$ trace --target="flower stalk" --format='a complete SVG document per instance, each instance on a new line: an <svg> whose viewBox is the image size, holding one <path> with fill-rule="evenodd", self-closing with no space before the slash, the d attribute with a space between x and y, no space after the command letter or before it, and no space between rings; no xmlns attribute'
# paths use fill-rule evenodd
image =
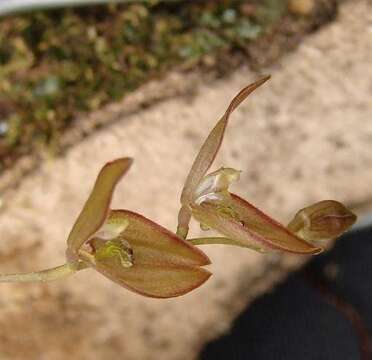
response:
<svg viewBox="0 0 372 360"><path fill-rule="evenodd" d="M78 271L87 268L81 261L73 263L66 263L62 265L52 268L39 271L26 273L6 274L0 274L0 282L20 282L24 283L35 282L48 282L65 278L76 273Z"/></svg>

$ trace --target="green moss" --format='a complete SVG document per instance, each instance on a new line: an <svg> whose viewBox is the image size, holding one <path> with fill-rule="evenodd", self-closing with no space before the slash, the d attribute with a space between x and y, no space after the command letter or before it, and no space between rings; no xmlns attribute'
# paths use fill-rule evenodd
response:
<svg viewBox="0 0 372 360"><path fill-rule="evenodd" d="M39 145L58 144L59 135L67 127L78 112L94 110L109 102L120 99L127 93L150 79L179 64L195 67L205 55L214 55L224 51L240 49L261 36L286 13L286 0L245 1L241 0L207 1L202 2L186 0L171 3L156 1L144 4L98 6L87 8L46 11L5 18L0 23L0 126L0 165L5 166L6 162Z"/></svg>

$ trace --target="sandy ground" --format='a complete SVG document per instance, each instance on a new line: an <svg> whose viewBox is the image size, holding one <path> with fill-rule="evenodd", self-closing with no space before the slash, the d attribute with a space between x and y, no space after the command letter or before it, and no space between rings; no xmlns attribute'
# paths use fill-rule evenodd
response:
<svg viewBox="0 0 372 360"><path fill-rule="evenodd" d="M267 71L273 75L272 80L253 95L234 115L215 168L222 164L244 170L242 178L234 190L284 223L301 207L317 200L332 198L351 204L362 204L372 199L372 151L372 3L367 0L356 0L343 4L338 20L305 40L298 50ZM305 257L263 255L242 249L218 246L203 248L213 261L211 269L214 275L204 286L181 298L168 300L152 300L130 293L89 270L63 281L47 284L2 284L0 322L0 359L58 360L63 359L193 359L207 340L228 329L232 320L242 307L267 290L290 270L305 261ZM195 97L175 98L121 119L91 136L70 150L65 157L45 163L35 172L24 179L17 191L2 194L3 208L0 219L2 241L0 245L1 271L6 272L25 271L58 265L64 261L64 240L92 185L98 170L107 161L120 156L135 157L134 167L118 188L114 200L114 208L126 208L137 211L171 229L175 229L179 194L188 169L201 143L234 94L246 84L256 79L257 75L242 67L229 77L198 86ZM201 232L194 225L193 235Z"/></svg>

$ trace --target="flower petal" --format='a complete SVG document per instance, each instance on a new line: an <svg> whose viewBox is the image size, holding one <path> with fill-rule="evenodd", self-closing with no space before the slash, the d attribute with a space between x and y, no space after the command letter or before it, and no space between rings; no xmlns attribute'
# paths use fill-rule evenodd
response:
<svg viewBox="0 0 372 360"><path fill-rule="evenodd" d="M143 216L134 212L127 210L111 210L107 222L112 228L114 225L119 226L123 223L128 223L124 233L124 237L129 243L133 250L136 264L148 264L161 265L165 263L176 265L201 266L210 264L210 260L201 250L187 242L168 230Z"/></svg>
<svg viewBox="0 0 372 360"><path fill-rule="evenodd" d="M212 274L203 268L183 265L153 265L143 264L139 265L135 262L133 266L129 268L119 267L107 261L105 262L97 262L94 268L99 272L116 283L130 290L145 296L157 298L167 298L180 296L189 292L202 285Z"/></svg>
<svg viewBox="0 0 372 360"><path fill-rule="evenodd" d="M200 181L210 167L221 145L229 118L232 112L239 106L241 102L245 100L247 96L268 80L271 76L267 76L249 85L240 91L231 102L225 113L212 130L202 146L194 162L186 180L181 197L181 203L184 204L188 203L192 197L194 192Z"/></svg>
<svg viewBox="0 0 372 360"><path fill-rule="evenodd" d="M232 168L222 168L204 177L199 183L194 193L193 200L199 206L202 202L210 200L222 200L226 193L228 196L228 189L231 183L239 180L241 171L236 170Z"/></svg>
<svg viewBox="0 0 372 360"><path fill-rule="evenodd" d="M231 102L225 113L212 130L202 146L194 161L194 162L188 175L181 195L181 202L182 206L179 211L178 218L177 234L183 238L187 237L191 215L188 205L192 200L195 191L199 183L212 164L221 145L229 118L232 112L239 106L241 102L245 100L247 96L264 83L270 78L270 76L266 76L242 89L234 98Z"/></svg>
<svg viewBox="0 0 372 360"><path fill-rule="evenodd" d="M324 200L302 209L298 211L294 218L288 225L288 229L307 241L313 241L337 238L354 224L357 218L355 214L354 214L341 203L333 200Z"/></svg>
<svg viewBox="0 0 372 360"><path fill-rule="evenodd" d="M287 229L282 225L246 201L234 194L230 194L230 198L227 198L220 202L217 201L204 203L199 206L193 206L193 216L199 221L224 235L237 241L242 246L253 248L259 251L279 250L301 254L314 254L319 253L322 249L318 248L298 237Z"/></svg>
<svg viewBox="0 0 372 360"><path fill-rule="evenodd" d="M132 163L132 158L120 158L106 164L101 170L97 178L92 191L70 233L67 241L68 249L68 257L72 258L76 258L79 249L103 224L107 217L112 196L115 187L118 182L127 171Z"/></svg>
<svg viewBox="0 0 372 360"><path fill-rule="evenodd" d="M125 229L118 238L108 241L94 239L90 242L95 251L100 256L94 256L94 261L89 257L87 259L95 269L113 281L130 290L149 297L166 298L183 295L201 285L211 276L210 272L200 267L210 263L208 257L199 249L143 216L127 210L112 210L106 224L106 236L107 229L111 229L113 234L117 233L116 228L121 228L125 224Z"/></svg>

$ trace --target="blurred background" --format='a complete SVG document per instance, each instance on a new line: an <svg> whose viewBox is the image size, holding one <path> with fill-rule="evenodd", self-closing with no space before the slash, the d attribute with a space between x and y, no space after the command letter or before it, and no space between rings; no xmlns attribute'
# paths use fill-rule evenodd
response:
<svg viewBox="0 0 372 360"><path fill-rule="evenodd" d="M301 208L322 199L334 199L349 205L361 218L355 229L329 246L329 252L315 258L291 255L261 254L221 245L203 248L212 261L212 276L205 285L181 298L166 300L146 299L121 288L91 270L50 284L1 284L0 311L0 359L130 359L371 359L372 310L370 216L372 205L372 151L372 3L368 0L211 0L138 1L0 0L0 256L2 273L38 270L64 263L65 239L103 164L119 156L134 156L134 165L115 193L114 207L134 210L170 229L175 229L181 188L200 145L236 93L263 74L272 74L272 79L253 94L234 114L214 168L224 165L243 170L242 177L233 190L284 224ZM193 223L192 236L206 235Z"/></svg>

